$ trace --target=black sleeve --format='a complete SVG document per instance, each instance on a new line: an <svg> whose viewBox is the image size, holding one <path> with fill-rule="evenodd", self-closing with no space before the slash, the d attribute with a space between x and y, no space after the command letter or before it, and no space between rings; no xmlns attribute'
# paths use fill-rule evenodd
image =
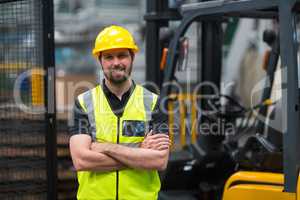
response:
<svg viewBox="0 0 300 200"><path fill-rule="evenodd" d="M71 120L70 118L68 124L68 128L70 135L81 134L86 134L91 135L90 130L90 124L89 122L87 113L83 110L77 98L75 101L75 103L73 109L72 116Z"/></svg>
<svg viewBox="0 0 300 200"><path fill-rule="evenodd" d="M159 97L156 103L156 104L152 113L152 118L150 122L150 127L153 131L155 133L162 133L169 134L168 119L168 117L167 112L163 111L166 110L161 107L163 106Z"/></svg>

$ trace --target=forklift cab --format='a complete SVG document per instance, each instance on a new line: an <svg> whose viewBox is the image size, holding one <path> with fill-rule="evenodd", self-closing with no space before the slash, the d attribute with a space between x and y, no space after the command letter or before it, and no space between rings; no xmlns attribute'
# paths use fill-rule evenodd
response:
<svg viewBox="0 0 300 200"><path fill-rule="evenodd" d="M300 163L300 144L299 85L297 53L298 55L298 46L296 26L298 13L300 12L300 3L296 0L216 0L212 1L181 5L181 14L182 18L179 25L176 28L168 49L161 91L161 98L170 100L169 96L173 92L170 84L163 84L172 82L176 79L175 75L178 62L182 62L179 51L182 38L193 22L203 22L224 23L230 18L241 18L272 19L277 20L279 24L278 28L277 39L274 45L268 63L267 75L272 76L279 57L281 60L282 85L281 112L281 119L282 127L279 131L281 136L275 143L269 136L262 135L261 130L266 130L266 122L258 122L258 125L254 128L255 134L247 139L241 148L228 142L226 137L218 137L202 136L200 132L195 143L191 145L192 151L199 154L199 158L191 158L191 160L201 160L201 156L220 152L224 153L236 162L234 169L224 184L222 195L206 194L203 196L196 196L196 199L219 199L228 200L239 199L252 200L257 199L288 200L292 200L300 199L299 165ZM248 110L242 107L231 97L220 94L206 103L200 100L200 108L202 109L210 103L219 103L221 98L224 98L235 106L226 109L220 108L216 115L202 115L197 119L197 123L201 124L212 118L234 118L242 117L240 115L234 116ZM254 160L254 165L272 158L276 161L280 160L279 167L274 162L267 168L254 168L245 170L240 164L243 164L244 156L250 150L253 154L257 153L264 156ZM267 107L271 104L268 100L271 94L271 87L266 87L263 92L261 99L261 105L254 106L250 109L258 109L258 113L266 117ZM211 81L220 84L220 74L214 74L217 78L213 80L206 80L205 77L200 81ZM203 65L201 70L204 75L214 66ZM195 94L196 96L210 94L210 91L204 90L199 90L200 94ZM222 42L217 39L209 42ZM168 109L168 102L163 105ZM216 155L213 159L220 159ZM272 164L276 170L272 170ZM206 174L207 177L213 174ZM238 113L235 109L240 109ZM221 49L216 50L220 53Z"/></svg>

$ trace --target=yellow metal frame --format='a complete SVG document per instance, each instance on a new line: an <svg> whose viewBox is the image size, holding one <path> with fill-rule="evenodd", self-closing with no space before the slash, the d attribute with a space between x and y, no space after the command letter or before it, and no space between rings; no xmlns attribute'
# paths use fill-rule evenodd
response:
<svg viewBox="0 0 300 200"><path fill-rule="evenodd" d="M185 121L186 115L188 111L186 108L186 103L187 101L191 102L191 120L192 124L191 131L191 143L195 143L197 136L197 100L200 96L198 95L185 93L182 93L178 94L173 94L169 95L168 109L169 125L169 131L171 143L171 149L174 149L174 129L173 129L175 121L174 118L175 113L174 109L174 105L177 100L179 103L180 125L180 146L181 148L186 145L186 125Z"/></svg>
<svg viewBox="0 0 300 200"><path fill-rule="evenodd" d="M290 193L284 192L284 178L283 174L279 173L255 172L237 172L230 177L226 183L224 190L223 196L222 200L234 200L238 199L249 200L296 200L296 193ZM298 183L298 191L300 191L299 186L299 180Z"/></svg>
<svg viewBox="0 0 300 200"><path fill-rule="evenodd" d="M32 105L35 106L43 106L44 104L44 73L43 69L33 68L35 69L31 69L31 91Z"/></svg>

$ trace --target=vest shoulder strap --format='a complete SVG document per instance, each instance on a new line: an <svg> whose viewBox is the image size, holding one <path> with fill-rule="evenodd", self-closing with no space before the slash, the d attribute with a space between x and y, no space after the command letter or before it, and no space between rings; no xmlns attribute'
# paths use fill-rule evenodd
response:
<svg viewBox="0 0 300 200"><path fill-rule="evenodd" d="M87 91L83 93L82 92L79 96L78 94L77 100L78 100L81 107L84 111L85 112L87 112L87 108L84 100L85 93L89 92Z"/></svg>
<svg viewBox="0 0 300 200"><path fill-rule="evenodd" d="M147 105L149 105L150 110L153 111L157 102L158 98L158 95L150 91L144 87L142 86L136 85L143 88L144 101L145 101Z"/></svg>
<svg viewBox="0 0 300 200"><path fill-rule="evenodd" d="M144 107L146 114L146 120L149 121L150 121L152 117L152 113L154 109L157 102L158 97L159 96L154 93L153 93L147 89L141 86L137 85L137 87L141 87L143 91L143 95Z"/></svg>

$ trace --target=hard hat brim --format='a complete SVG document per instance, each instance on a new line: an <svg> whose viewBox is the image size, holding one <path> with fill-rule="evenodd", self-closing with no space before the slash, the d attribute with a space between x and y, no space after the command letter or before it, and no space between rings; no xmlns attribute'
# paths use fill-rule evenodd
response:
<svg viewBox="0 0 300 200"><path fill-rule="evenodd" d="M135 53L136 53L140 50L139 49L137 46L129 48L128 46L123 46L125 47L119 46L115 46L117 47L113 47L98 49L93 49L92 53L94 57L98 58L99 54L104 51L108 50L119 49L124 49L122 48L126 49L129 49L133 51Z"/></svg>

